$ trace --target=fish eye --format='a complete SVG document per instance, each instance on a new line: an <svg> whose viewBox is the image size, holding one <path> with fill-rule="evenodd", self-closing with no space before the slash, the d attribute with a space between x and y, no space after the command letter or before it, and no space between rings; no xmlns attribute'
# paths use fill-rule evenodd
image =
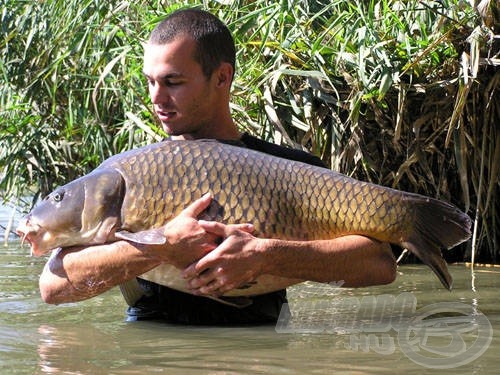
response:
<svg viewBox="0 0 500 375"><path fill-rule="evenodd" d="M58 202L62 201L62 200L64 196L64 191L57 191L59 192L55 192L53 196L53 200L56 202Z"/></svg>

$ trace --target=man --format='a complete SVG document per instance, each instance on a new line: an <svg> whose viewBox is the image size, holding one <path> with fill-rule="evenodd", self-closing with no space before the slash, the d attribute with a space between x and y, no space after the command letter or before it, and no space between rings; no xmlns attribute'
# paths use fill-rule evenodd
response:
<svg viewBox="0 0 500 375"><path fill-rule="evenodd" d="M222 324L275 322L286 299L284 291L254 297L251 306L240 308L225 305L203 296L218 296L230 290L254 281L260 275L268 274L300 280L312 280L322 282L343 281L345 286L356 287L393 282L395 275L395 262L390 246L362 236L351 236L319 241L288 241L253 237L251 224L225 225L221 223L198 221L197 216L210 205L211 197L207 195L194 202L177 217L164 226L163 232L167 240L165 245L141 245L124 241L98 246L60 250L50 258L40 278L41 297L48 303L62 303L90 298L134 278L164 262L172 264L181 269L194 295L182 293L140 279L142 296L128 311L129 319L163 319L170 322L194 324ZM172 14L156 27L145 47L144 70L155 111L165 131L173 139L188 139L211 138L233 143L284 157L321 165L320 160L306 153L277 146L239 132L231 116L229 105L230 91L235 69L235 47L231 34L223 23L211 14L200 10L182 10Z"/></svg>

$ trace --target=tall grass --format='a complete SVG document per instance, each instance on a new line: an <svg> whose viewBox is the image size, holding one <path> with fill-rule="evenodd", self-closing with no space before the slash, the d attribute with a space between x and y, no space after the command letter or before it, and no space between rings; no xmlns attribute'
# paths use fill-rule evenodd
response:
<svg viewBox="0 0 500 375"><path fill-rule="evenodd" d="M134 6L124 2L100 2L86 0L82 1L54 1L38 2L8 1L1 20L4 38L1 45L3 81L2 86L2 146L0 150L4 177L1 187L8 194L18 194L27 187L33 188L35 193L44 195L57 185L74 178L94 167L106 157L153 138L141 129L151 129L144 121L151 120L151 111L145 103L146 94L141 76L141 37L146 31L141 21L137 19L140 3Z"/></svg>
<svg viewBox="0 0 500 375"><path fill-rule="evenodd" d="M92 0L28 2L16 0L0 0L2 5L0 51L1 94L0 195L16 196L24 194L44 195L53 188L91 169L109 155L159 139L163 136L154 119L141 75L142 43L159 19L178 7L197 5L209 10L225 21L233 32L238 50L236 79L233 86L232 109L240 128L272 141L306 149L320 156L332 168L362 179L449 200L466 210L477 220L475 243L480 260L494 261L500 252L498 241L498 204L500 148L498 138L499 109L498 98L498 47L494 34L498 31L465 2L454 0L428 1L342 1L338 0L224 1L119 1L97 2Z"/></svg>

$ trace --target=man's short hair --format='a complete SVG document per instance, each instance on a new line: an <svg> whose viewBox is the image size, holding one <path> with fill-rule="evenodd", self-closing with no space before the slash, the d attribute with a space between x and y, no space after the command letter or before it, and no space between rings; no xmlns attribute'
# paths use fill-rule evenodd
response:
<svg viewBox="0 0 500 375"><path fill-rule="evenodd" d="M214 70L219 67L222 62L226 62L232 65L234 74L235 68L236 52L233 38L228 28L220 19L208 12L198 9L182 9L172 13L155 27L150 36L149 42L153 44L165 44L171 42L177 37L183 35L187 35L195 41L196 45L196 49L194 58L201 66L203 73L207 78L211 77Z"/></svg>

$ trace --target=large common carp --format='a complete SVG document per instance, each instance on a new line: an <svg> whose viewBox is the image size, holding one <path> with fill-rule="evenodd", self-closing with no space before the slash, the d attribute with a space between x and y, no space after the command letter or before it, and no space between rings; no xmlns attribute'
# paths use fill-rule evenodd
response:
<svg viewBox="0 0 500 375"><path fill-rule="evenodd" d="M445 287L450 288L452 281L440 249L448 249L468 239L470 235L471 218L450 204L424 196L400 191L356 180L330 170L280 158L244 148L208 140L195 141L167 141L121 153L108 159L92 172L57 189L45 198L19 225L18 234L31 243L32 252L38 256L58 247L98 244L114 241L118 238L127 238L139 242L149 242L149 237L134 233L162 226L197 198L208 192L212 193L214 206L208 210L206 218L228 223L253 223L256 236L294 240L328 239L349 234L360 234L407 248L431 268L437 275ZM227 296L256 295L283 288L298 281L264 275L251 287L230 291ZM162 265L140 277L187 292L185 281L180 277L180 271L169 265Z"/></svg>

